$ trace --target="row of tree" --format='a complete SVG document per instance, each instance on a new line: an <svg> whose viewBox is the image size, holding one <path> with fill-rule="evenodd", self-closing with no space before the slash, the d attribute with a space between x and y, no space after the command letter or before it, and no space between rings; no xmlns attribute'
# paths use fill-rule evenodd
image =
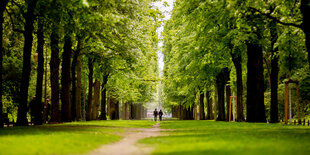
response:
<svg viewBox="0 0 310 155"><path fill-rule="evenodd" d="M3 126L2 111L12 114L13 118L17 106L17 125L28 125L27 112L29 108L28 99L32 96L36 96L34 115L34 124L42 124L43 97L46 103L47 97L51 96L51 122L66 122L82 120L86 116L86 120L101 119L105 121L107 101L116 104L144 103L152 99L155 89L152 79L156 79L158 74L156 48L158 40L156 30L160 23L156 20L160 17L160 12L152 6L153 0L111 0L107 1L95 0L71 0L67 1L55 0L5 0L1 2L0 19L1 44L0 70L1 74L0 85L0 93L1 97L0 104L0 126ZM37 63L32 59L32 55L37 59Z"/></svg>
<svg viewBox="0 0 310 155"><path fill-rule="evenodd" d="M216 0L210 1L190 0L186 1L176 0L171 19L166 23L164 35L164 47L163 52L165 56L164 81L164 102L169 106L173 107L173 113L183 119L192 119L193 107L199 104L199 119L215 119L223 121L229 118L230 96L237 95L237 121L260 122L279 122L283 115L282 110L284 97L278 95L283 93L285 80L293 79L301 83L301 91L302 111L304 115L309 115L309 69L310 55L309 30L310 0L275 0L271 1L259 0Z"/></svg>

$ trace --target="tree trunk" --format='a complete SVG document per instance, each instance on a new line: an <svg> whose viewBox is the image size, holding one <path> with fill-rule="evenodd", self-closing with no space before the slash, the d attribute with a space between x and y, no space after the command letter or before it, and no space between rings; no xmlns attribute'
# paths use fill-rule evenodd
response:
<svg viewBox="0 0 310 155"><path fill-rule="evenodd" d="M126 101L124 106L125 108L125 120L128 120L129 118L129 112L128 107L129 103L127 102Z"/></svg>
<svg viewBox="0 0 310 155"><path fill-rule="evenodd" d="M133 120L133 103L130 103L129 108L130 113L129 111L130 114L130 119Z"/></svg>
<svg viewBox="0 0 310 155"><path fill-rule="evenodd" d="M50 62L51 80L51 95L52 107L51 122L60 122L60 118L59 99L59 67L60 63L59 54L59 41L58 30L59 29L55 30L56 29L52 30L51 39L51 58Z"/></svg>
<svg viewBox="0 0 310 155"><path fill-rule="evenodd" d="M194 120L194 108L195 104L193 103L190 107L190 120Z"/></svg>
<svg viewBox="0 0 310 155"><path fill-rule="evenodd" d="M278 48L275 48L275 43L277 42L278 36L277 32L276 23L277 22L273 21L270 26L271 40L271 75L270 79L271 83L271 96L270 115L270 121L271 123L275 123L279 122L278 115L278 71L279 73L278 64L279 59L278 52Z"/></svg>
<svg viewBox="0 0 310 155"><path fill-rule="evenodd" d="M266 122L265 110L264 101L264 87L263 66L263 58L262 47L259 45L255 43L247 43L247 51L248 59L247 66L248 70L247 77L247 121L250 122Z"/></svg>
<svg viewBox="0 0 310 155"><path fill-rule="evenodd" d="M107 120L106 115L106 102L107 104L106 100L107 101L106 97L107 91L106 85L108 81L108 75L105 75L104 73L103 78L102 88L103 90L101 92L101 98L102 96L101 101L101 115L100 120Z"/></svg>
<svg viewBox="0 0 310 155"><path fill-rule="evenodd" d="M197 105L194 104L193 106L194 106L194 120L197 120ZM173 116L172 117L174 117L174 114L172 114ZM174 107L173 108L174 108ZM174 109L173 109L174 110Z"/></svg>
<svg viewBox="0 0 310 155"><path fill-rule="evenodd" d="M94 92L92 110L92 120L97 120L98 118L99 100L100 102L100 81L96 79L94 85Z"/></svg>
<svg viewBox="0 0 310 155"><path fill-rule="evenodd" d="M36 104L35 109L34 124L37 125L42 125L43 122L42 117L43 119L42 112L43 108L42 99L43 83L44 65L44 40L43 25L42 21L43 22L41 18L38 18L38 22L37 39L37 47L38 59L37 76L36 95Z"/></svg>
<svg viewBox="0 0 310 155"><path fill-rule="evenodd" d="M243 104L243 90L242 73L242 63L241 65L242 60L241 53L231 53L232 57L232 60L234 64L236 70L237 84L237 121L240 122L246 120L244 119Z"/></svg>
<svg viewBox="0 0 310 155"><path fill-rule="evenodd" d="M4 127L3 126L3 118L2 118L3 116L2 111L3 107L2 100L2 94L3 90L2 81L2 68L4 48L3 47L3 28L4 16L3 14L5 10L6 6L8 2L8 0L4 0L0 3L2 3L0 6L0 128Z"/></svg>
<svg viewBox="0 0 310 155"><path fill-rule="evenodd" d="M72 84L72 89L71 104L72 120L79 120L80 118L80 112L78 117L77 115L78 112L77 107L77 92L77 76L76 78L77 64L78 59L81 49L81 39L78 38L77 49L74 53L73 59L72 62L71 70ZM81 100L82 99L79 99L79 103ZM79 97L81 96L80 94ZM80 107L79 108L80 110Z"/></svg>
<svg viewBox="0 0 310 155"><path fill-rule="evenodd" d="M310 66L310 19L309 21L310 15L310 0L301 0L300 10L303 16L302 30L304 31L306 39L306 42L305 42L308 54L308 63L309 63L308 65Z"/></svg>
<svg viewBox="0 0 310 155"><path fill-rule="evenodd" d="M201 89L199 99L200 99L199 110L199 120L205 120L204 104L204 93Z"/></svg>
<svg viewBox="0 0 310 155"><path fill-rule="evenodd" d="M86 119L87 121L91 120L92 106L92 96L93 80L93 59L89 57L88 62L89 73L88 77L89 85L88 100L87 110Z"/></svg>
<svg viewBox="0 0 310 155"><path fill-rule="evenodd" d="M23 60L22 78L19 95L19 102L18 109L17 124L15 125L22 126L26 126L28 125L27 114L27 104L28 92L30 76L31 68L31 55L33 39L32 32L33 34L35 16L34 15L34 11L36 4L38 0L30 0L28 1L27 2L27 12L25 16L24 35L24 39Z"/></svg>
<svg viewBox="0 0 310 155"><path fill-rule="evenodd" d="M65 37L65 41L64 48L62 64L61 81L62 88L61 91L62 119L63 122L71 122L72 120L71 110L70 95L70 87L71 77L70 72L71 66L70 68L71 62L72 43L72 42L70 34L67 34Z"/></svg>
<svg viewBox="0 0 310 155"><path fill-rule="evenodd" d="M225 81L226 87L225 85L226 89L226 121L228 121L229 117L229 107L230 101L231 91L230 86L228 82L230 81L230 70L227 68L225 68ZM231 109L233 110L232 107ZM231 115L232 117L232 112Z"/></svg>
<svg viewBox="0 0 310 155"><path fill-rule="evenodd" d="M141 120L142 106L142 104L138 103L139 104L135 104L135 110L136 108L135 115L135 119L137 120Z"/></svg>
<svg viewBox="0 0 310 155"><path fill-rule="evenodd" d="M216 79L216 83L218 94L218 116L217 120L220 121L225 121L225 109L224 100L225 80L224 69L222 69L218 74Z"/></svg>
<svg viewBox="0 0 310 155"><path fill-rule="evenodd" d="M207 108L207 118L205 119L210 120L213 118L212 111L212 100L210 95L210 91L207 91L206 94Z"/></svg>
<svg viewBox="0 0 310 155"><path fill-rule="evenodd" d="M51 50L50 70L51 92L51 97L52 107L51 114L51 118L50 122L56 123L61 121L60 111L59 106L59 67L60 63L59 52L59 41L60 39L59 32L60 14L57 12L60 10L56 10L54 15L52 15L54 19L54 21L51 28L52 32L50 37L51 43L50 42ZM55 9L58 8L58 3L54 0L51 8Z"/></svg>
<svg viewBox="0 0 310 155"><path fill-rule="evenodd" d="M76 111L76 120L81 120L82 118L81 112L82 92L82 75L81 77L82 71L82 55L80 53L81 46L82 46L80 41L79 40L78 46L78 50L76 54L77 55L76 70L77 75L76 78L76 99L75 101L76 105L75 103Z"/></svg>
<svg viewBox="0 0 310 155"><path fill-rule="evenodd" d="M215 81L215 85L214 89L215 87L214 94L214 109L213 107L214 111L214 120L217 120L217 112L218 98L217 94L218 95L217 85Z"/></svg>
<svg viewBox="0 0 310 155"><path fill-rule="evenodd" d="M109 111L108 109L110 120L115 120L119 119L119 103L116 99L111 97L111 98L108 99L108 107ZM136 117L136 113L134 113L135 119Z"/></svg>

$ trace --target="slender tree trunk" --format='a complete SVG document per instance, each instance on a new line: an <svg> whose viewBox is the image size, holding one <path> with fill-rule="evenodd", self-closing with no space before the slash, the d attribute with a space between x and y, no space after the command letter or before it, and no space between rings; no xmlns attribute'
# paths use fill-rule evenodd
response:
<svg viewBox="0 0 310 155"><path fill-rule="evenodd" d="M184 106L185 112L185 120L189 120L190 118L190 113L189 115L190 111L190 107L188 107Z"/></svg>
<svg viewBox="0 0 310 155"><path fill-rule="evenodd" d="M58 9L58 4L56 0L53 0L52 7L54 9L56 9L54 14L52 14L54 21L51 28L52 32L50 37L51 43L50 41L51 51L50 70L51 78L50 76L51 86L51 97L52 107L51 114L51 118L50 122L56 123L61 122L61 119L59 105L59 68L60 64L59 51L59 44L60 36L59 32L60 14Z"/></svg>
<svg viewBox="0 0 310 155"><path fill-rule="evenodd" d="M183 106L181 104L179 107L179 118L180 120L184 120L183 117Z"/></svg>
<svg viewBox="0 0 310 155"><path fill-rule="evenodd" d="M77 67L77 63L81 48L81 39L78 38L77 50L74 52L74 56L73 57L71 69L72 85L72 89L71 104L72 120L79 120L80 118L80 113L78 117L77 115L78 111L77 110L77 79L76 75ZM81 100L80 98L79 101ZM79 108L80 110L80 107Z"/></svg>
<svg viewBox="0 0 310 155"><path fill-rule="evenodd" d="M204 104L204 93L201 89L200 94L199 98L200 96L199 100L200 98L199 111L199 120L205 120Z"/></svg>
<svg viewBox="0 0 310 155"><path fill-rule="evenodd" d="M260 45L253 43L247 43L247 51L248 59L247 66L248 70L247 77L247 121L250 122L266 122L265 110L264 101L264 87L263 66L263 57L262 48Z"/></svg>
<svg viewBox="0 0 310 155"><path fill-rule="evenodd" d="M229 83L228 83L230 80L230 70L227 68L225 68L225 81L226 87L225 85L226 91L226 121L228 121L229 117L229 106L231 93L231 89ZM232 113L231 114L232 116Z"/></svg>
<svg viewBox="0 0 310 155"><path fill-rule="evenodd" d="M272 66L271 73L271 99L270 116L270 121L271 123L275 123L279 122L278 113L278 70L278 60L279 60L278 56L275 56L272 60L271 68Z"/></svg>
<svg viewBox="0 0 310 155"><path fill-rule="evenodd" d="M205 119L210 120L213 118L212 109L212 100L210 95L210 91L207 91L206 93L207 107L207 118Z"/></svg>
<svg viewBox="0 0 310 155"><path fill-rule="evenodd" d="M106 100L107 101L106 97L107 93L107 88L106 88L107 86L106 85L108 81L108 75L104 74L103 77L102 89L104 89L101 92L101 97L102 95L101 102L101 115L100 120L107 120L106 115L106 102L107 104Z"/></svg>
<svg viewBox="0 0 310 155"><path fill-rule="evenodd" d="M121 116L122 120L126 120L126 108L125 104L127 103L123 103L122 106L122 118Z"/></svg>
<svg viewBox="0 0 310 155"><path fill-rule="evenodd" d="M142 106L139 102L138 104L135 104L136 109L135 113L135 117L137 120L141 120ZM116 113L118 113L118 109L117 111L118 108L118 104L119 105L117 101L116 104L117 102L116 107ZM117 116L116 114L116 120L117 118L118 114Z"/></svg>
<svg viewBox="0 0 310 155"><path fill-rule="evenodd" d="M134 112L133 103L130 103L130 108L129 106L130 112L130 119L133 120L134 118Z"/></svg>
<svg viewBox="0 0 310 155"><path fill-rule="evenodd" d="M85 84L85 88L84 86L82 91L83 91L82 95L83 93L83 104L82 108L83 106L82 111L82 117L85 122L86 120L86 114L87 108L86 110L87 106L88 103L86 101L87 95L86 91L87 93L87 87L89 87ZM86 83L87 83L85 79L84 83Z"/></svg>
<svg viewBox="0 0 310 155"><path fill-rule="evenodd" d="M78 49L76 68L77 75L76 78L76 101L75 99L76 107L75 105L76 109L76 120L81 120L82 118L81 111L82 93L82 75L81 77L82 71L82 55L80 53L79 47ZM80 45L78 44L81 49L81 42Z"/></svg>
<svg viewBox="0 0 310 155"><path fill-rule="evenodd" d="M115 113L115 120L119 120L119 103L120 105L119 101L116 101L115 106L115 110L116 108ZM140 121L141 119L141 112L140 114ZM141 111L141 106L140 108L140 113Z"/></svg>
<svg viewBox="0 0 310 155"><path fill-rule="evenodd" d="M35 111L34 124L37 125L42 125L43 122L42 117L43 119L42 112L43 108L42 99L43 83L44 65L44 40L43 25L42 21L43 22L41 18L39 18L38 21L37 40L37 47L38 59L37 76L36 95L36 102Z"/></svg>
<svg viewBox="0 0 310 155"><path fill-rule="evenodd" d="M94 90L92 110L92 120L97 120L98 118L99 100L100 102L100 81L96 79L94 85Z"/></svg>
<svg viewBox="0 0 310 155"><path fill-rule="evenodd" d="M234 64L236 70L237 84L237 121L240 122L246 120L244 119L243 104L243 90L242 73L242 66L241 61L242 63L242 58L240 53L231 53L232 57L232 60Z"/></svg>
<svg viewBox="0 0 310 155"><path fill-rule="evenodd" d="M129 114L128 109L128 104L130 103L127 102L126 101L124 106L125 108L125 120L128 120L129 119L129 115L127 114Z"/></svg>
<svg viewBox="0 0 310 155"><path fill-rule="evenodd" d="M4 16L3 12L4 13L6 6L8 2L8 0L4 0L1 2L0 9L0 128L4 127L3 126L3 116L2 111L3 107L2 100L2 93L3 89L2 82L2 68L4 48L3 47L3 28Z"/></svg>
<svg viewBox="0 0 310 155"><path fill-rule="evenodd" d="M70 72L71 66L70 68L71 61L72 43L71 37L70 35L72 34L67 34L65 37L65 41L64 48L62 64L61 81L62 89L61 89L62 115L62 121L65 122L71 122L72 120L71 108L70 97L70 87L71 81Z"/></svg>
<svg viewBox="0 0 310 155"><path fill-rule="evenodd" d="M52 107L51 122L60 122L60 118L59 99L59 67L60 63L59 54L59 38L58 29L56 30L54 29L51 35L51 60L50 64L51 78L51 95Z"/></svg>
<svg viewBox="0 0 310 155"><path fill-rule="evenodd" d="M271 123L275 123L279 122L278 115L278 71L279 73L278 64L279 59L278 52L278 48L275 48L275 43L277 42L278 36L277 32L276 23L277 22L273 21L270 26L271 40L271 79L271 96L270 115L270 121Z"/></svg>
<svg viewBox="0 0 310 155"><path fill-rule="evenodd" d="M87 121L91 120L92 106L92 97L93 81L93 60L94 59L90 58L88 60L89 76L88 74L89 86L88 99L87 112L86 119Z"/></svg>
<svg viewBox="0 0 310 155"><path fill-rule="evenodd" d="M194 108L195 104L193 103L190 107L190 120L194 120Z"/></svg>
<svg viewBox="0 0 310 155"><path fill-rule="evenodd" d="M28 125L28 121L26 116L27 114L27 104L28 92L30 76L31 68L31 55L33 39L32 32L33 34L35 16L34 11L36 4L38 0L31 0L27 1L27 12L25 16L25 23L26 21L24 28L25 32L24 33L24 39L23 60L22 79L21 83L19 97L18 113L17 120L17 124L15 125L22 126L26 126Z"/></svg>
<svg viewBox="0 0 310 155"><path fill-rule="evenodd" d="M216 83L218 94L218 116L217 120L220 121L225 121L225 107L224 100L225 80L224 69L222 69L219 74L218 74L216 79Z"/></svg>
<svg viewBox="0 0 310 155"><path fill-rule="evenodd" d="M214 109L213 107L214 111L214 120L217 120L217 114L218 116L217 112L218 100L218 95L217 97L218 94L217 85L215 81L215 85L214 89L215 87L214 94Z"/></svg>
<svg viewBox="0 0 310 155"><path fill-rule="evenodd" d="M310 67L310 19L309 21L310 17L310 0L301 0L300 10L303 16L302 30L304 31L306 38L306 42L305 42L308 54L308 62Z"/></svg>

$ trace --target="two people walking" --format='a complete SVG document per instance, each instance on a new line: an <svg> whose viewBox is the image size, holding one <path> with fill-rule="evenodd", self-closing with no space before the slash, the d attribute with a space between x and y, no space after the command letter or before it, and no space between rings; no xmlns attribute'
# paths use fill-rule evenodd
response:
<svg viewBox="0 0 310 155"><path fill-rule="evenodd" d="M162 121L162 117L163 113L161 109L160 109L159 113L155 107L155 109L153 113L154 117L154 121L157 121L157 114L159 116L159 120Z"/></svg>

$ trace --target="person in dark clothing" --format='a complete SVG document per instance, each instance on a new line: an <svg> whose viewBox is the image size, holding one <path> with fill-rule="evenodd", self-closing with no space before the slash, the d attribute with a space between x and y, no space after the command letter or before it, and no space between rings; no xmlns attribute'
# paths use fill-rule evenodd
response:
<svg viewBox="0 0 310 155"><path fill-rule="evenodd" d="M163 113L161 109L160 108L159 115L159 120L162 121L162 117Z"/></svg>
<svg viewBox="0 0 310 155"><path fill-rule="evenodd" d="M34 122L35 110L36 100L36 96L33 96L33 99L29 102L29 106L28 109L30 110L31 122L32 124Z"/></svg>
<svg viewBox="0 0 310 155"><path fill-rule="evenodd" d="M156 108L155 109L153 113L154 117L154 121L157 121L157 118L158 112Z"/></svg>
<svg viewBox="0 0 310 155"><path fill-rule="evenodd" d="M49 102L49 99L46 99L46 102L44 106L43 115L43 122L45 123L49 121L50 112L50 108L51 106Z"/></svg>
<svg viewBox="0 0 310 155"><path fill-rule="evenodd" d="M51 102L50 104L49 99L46 100L47 104L46 102L47 106L46 113L46 121L49 121L49 117L51 113Z"/></svg>

